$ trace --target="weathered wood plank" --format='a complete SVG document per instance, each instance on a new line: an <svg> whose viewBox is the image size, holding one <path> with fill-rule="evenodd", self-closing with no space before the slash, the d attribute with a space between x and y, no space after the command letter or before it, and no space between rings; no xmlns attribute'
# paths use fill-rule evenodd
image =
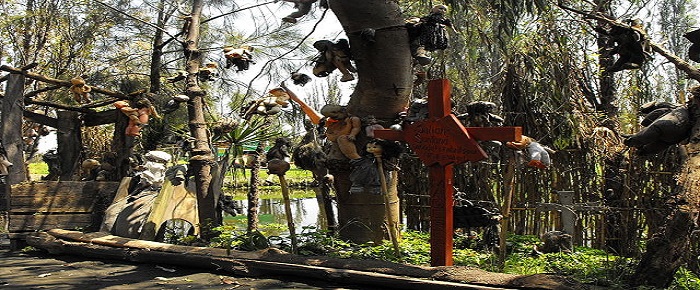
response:
<svg viewBox="0 0 700 290"><path fill-rule="evenodd" d="M107 182L52 181L48 182L26 182L18 184L12 186L12 193L10 198L8 231L13 232L22 232L60 228L66 228L71 229L76 228L98 230L106 208L108 207L116 193L119 183L115 182Z"/></svg>
<svg viewBox="0 0 700 290"><path fill-rule="evenodd" d="M44 181L42 182L26 182L18 184L12 186L12 197L48 196L71 196L73 197L85 195L91 196L95 196L104 194L113 195L117 190L119 183L115 182L103 182L91 181L87 182L81 181Z"/></svg>
<svg viewBox="0 0 700 290"><path fill-rule="evenodd" d="M74 212L90 213L93 211L96 200L96 197L84 195L77 195L66 195L44 196L40 195L30 196L12 196L10 202L10 213L63 213Z"/></svg>
<svg viewBox="0 0 700 290"><path fill-rule="evenodd" d="M223 271L240 275L263 277L267 275L286 275L355 284L371 285L375 287L397 289L479 289L484 290L507 289L516 289L515 287L489 286L447 281L440 281L407 276L372 272L373 271L307 265L285 262L246 259L188 254L164 252L141 248L110 247L98 244L64 241L45 233L37 233L28 237L27 241L29 245L45 249L52 253L59 254L71 254L89 257L116 259L148 263L169 264L187 267L196 267Z"/></svg>
<svg viewBox="0 0 700 290"><path fill-rule="evenodd" d="M28 215L16 214L9 214L9 221L10 221L8 230L11 232L34 231L55 228L60 228L73 229L90 227L93 221L93 214L32 214Z"/></svg>
<svg viewBox="0 0 700 290"><path fill-rule="evenodd" d="M74 175L79 168L79 160L82 149L81 126L82 120L81 122L79 113L70 111L57 111L58 121L59 119L57 130L57 144L61 169L60 176L60 180L73 180Z"/></svg>

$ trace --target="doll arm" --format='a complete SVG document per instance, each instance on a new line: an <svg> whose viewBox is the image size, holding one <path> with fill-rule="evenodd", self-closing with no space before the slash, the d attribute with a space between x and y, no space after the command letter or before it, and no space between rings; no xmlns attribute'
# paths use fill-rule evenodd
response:
<svg viewBox="0 0 700 290"><path fill-rule="evenodd" d="M291 100L295 101L299 104L302 110L310 119L313 124L319 124L323 116L313 108L311 107L303 101L294 93L285 86L284 81L281 85L282 88L286 90Z"/></svg>
<svg viewBox="0 0 700 290"><path fill-rule="evenodd" d="M361 130L361 120L359 117L351 116L353 117L349 117L352 127L351 131L348 135L348 139L352 141L354 141L357 135Z"/></svg>

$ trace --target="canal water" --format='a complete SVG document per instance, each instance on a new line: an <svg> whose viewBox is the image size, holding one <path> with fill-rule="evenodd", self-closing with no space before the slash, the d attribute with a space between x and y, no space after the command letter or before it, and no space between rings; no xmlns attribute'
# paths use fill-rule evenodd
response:
<svg viewBox="0 0 700 290"><path fill-rule="evenodd" d="M305 227L314 227L319 230L325 228L327 223L326 218L316 197L307 197L314 196L315 192L311 189L290 189L290 204L296 233L301 233ZM278 224L283 225L283 229L277 232L269 234L280 235L288 235L287 222L284 205L284 201L281 197L281 190L273 187L269 189L266 188L261 190L261 196L265 197L276 196L272 198L262 198L260 201L259 214L260 228L264 229L265 225L274 224ZM239 200L240 197L245 198L248 189L236 189L233 193L236 202L239 207L243 209L243 213L236 216L228 215L224 216L224 225L234 225L238 230L245 230L247 221L247 200ZM305 197L294 198L294 196L303 196Z"/></svg>

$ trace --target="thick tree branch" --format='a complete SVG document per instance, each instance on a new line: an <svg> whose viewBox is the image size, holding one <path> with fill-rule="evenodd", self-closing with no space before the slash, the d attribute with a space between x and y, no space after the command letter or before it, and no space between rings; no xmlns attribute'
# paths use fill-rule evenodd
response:
<svg viewBox="0 0 700 290"><path fill-rule="evenodd" d="M39 94L45 92L61 88L63 86L58 85L54 85L56 86L49 86L27 93L24 95L25 99L27 98L31 98L30 99Z"/></svg>
<svg viewBox="0 0 700 290"><path fill-rule="evenodd" d="M73 107L65 105L55 103L39 101L34 100L27 98L23 101L27 104L31 104L44 106L70 111L74 111L84 113L94 113L94 110L89 109L80 107Z"/></svg>
<svg viewBox="0 0 700 290"><path fill-rule="evenodd" d="M652 42L650 42L652 49L663 56L676 66L679 69L683 71L691 78L699 82L700 82L700 70L694 67L684 60L675 55L671 52L657 44Z"/></svg>
<svg viewBox="0 0 700 290"><path fill-rule="evenodd" d="M650 45L654 51L660 54L674 64L678 69L683 71L691 78L699 82L700 82L700 70L694 67L687 62L666 49L662 47L658 44L650 41ZM632 27L606 15L596 12L588 12L575 9L559 4L558 6L563 9L569 11L582 15L587 18L593 19L605 22L612 25L629 29L632 29Z"/></svg>
<svg viewBox="0 0 700 290"><path fill-rule="evenodd" d="M57 79L52 78L22 70L17 68L11 67L7 65L0 66L0 70L16 74L21 74L28 78L48 83L55 85L64 87L68 87L72 86L71 82L63 80ZM92 86L92 93L99 93L123 99L127 98L124 93L111 91L106 89Z"/></svg>

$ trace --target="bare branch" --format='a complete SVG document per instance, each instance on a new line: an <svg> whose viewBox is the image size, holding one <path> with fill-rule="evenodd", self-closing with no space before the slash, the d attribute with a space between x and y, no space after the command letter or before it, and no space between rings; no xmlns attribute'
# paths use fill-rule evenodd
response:
<svg viewBox="0 0 700 290"><path fill-rule="evenodd" d="M172 38L176 38L176 37L172 35L166 30L153 24L128 14L118 9L98 0L93 0L96 2L114 11L134 20L138 22L140 22L157 30L161 31Z"/></svg>
<svg viewBox="0 0 700 290"><path fill-rule="evenodd" d="M680 70L686 73L691 78L699 82L700 82L700 70L694 67L687 62L661 46L658 44L650 41L650 45L654 51L660 54L672 63ZM565 10L573 12L584 16L585 17L605 22L612 25L632 29L629 25L622 23L611 17L597 12L587 12L564 6L565 5L558 4L559 7Z"/></svg>

